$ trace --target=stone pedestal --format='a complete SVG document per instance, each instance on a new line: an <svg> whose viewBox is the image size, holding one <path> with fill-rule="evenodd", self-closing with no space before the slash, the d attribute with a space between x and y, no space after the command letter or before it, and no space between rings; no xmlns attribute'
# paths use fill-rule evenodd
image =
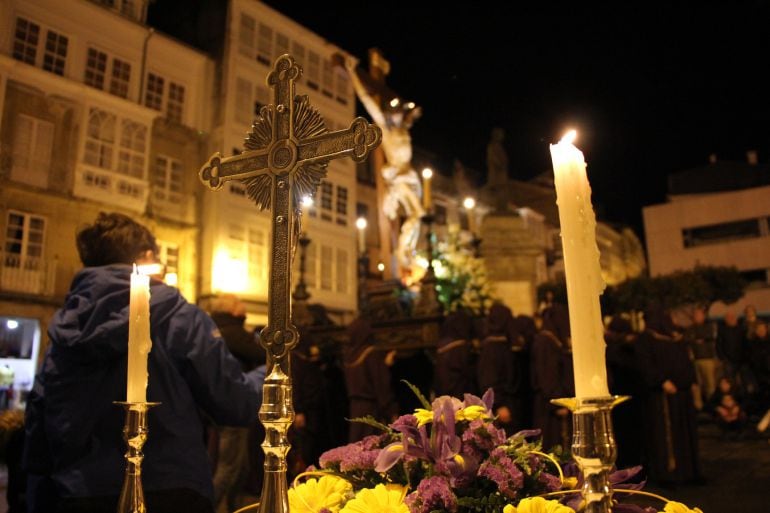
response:
<svg viewBox="0 0 770 513"><path fill-rule="evenodd" d="M484 218L481 229L481 245L480 252L485 264L489 278L499 298L517 314L525 314L530 315L536 311L536 290L539 283L546 281L547 274L545 254L548 247L548 231L542 219L511 213L491 213Z"/></svg>

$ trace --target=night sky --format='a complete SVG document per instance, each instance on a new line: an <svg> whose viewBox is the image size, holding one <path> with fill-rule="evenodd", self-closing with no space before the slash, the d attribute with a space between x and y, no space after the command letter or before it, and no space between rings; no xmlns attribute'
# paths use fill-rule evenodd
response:
<svg viewBox="0 0 770 513"><path fill-rule="evenodd" d="M630 224L642 237L641 206L665 201L667 173L704 165L712 152L723 160L744 160L746 150L758 150L761 164L770 162L770 81L763 77L770 71L770 2L741 2L693 2L686 6L673 6L666 2L622 2L586 7L586 3L541 2L537 7L514 2L385 2L370 1L317 3L312 9L306 2L268 1L269 5L366 62L367 48L379 47L392 64L388 84L404 98L423 107L423 116L412 128L413 143L439 156L439 168L448 171L454 158L479 171L478 182L484 182L485 150L493 126L505 128L511 178L526 179L550 169L549 143L556 143L568 126L579 130L577 145L584 151L599 216L605 220ZM150 22L161 15L178 0L156 0L150 11ZM208 0L186 1L188 11Z"/></svg>

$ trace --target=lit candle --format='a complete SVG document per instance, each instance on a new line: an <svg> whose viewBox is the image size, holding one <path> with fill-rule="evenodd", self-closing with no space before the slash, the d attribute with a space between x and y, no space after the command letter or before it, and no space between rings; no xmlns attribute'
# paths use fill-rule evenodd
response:
<svg viewBox="0 0 770 513"><path fill-rule="evenodd" d="M550 145L559 214L570 318L575 388L577 398L609 396L606 371L604 333L599 298L605 287L601 274L596 236L596 221L591 202L591 191L586 172L586 165L583 154L572 143L577 134L571 130L557 145Z"/></svg>
<svg viewBox="0 0 770 513"><path fill-rule="evenodd" d="M423 184L423 208L427 211L425 212L430 212L431 208L431 181L433 174L432 169L427 167L422 170Z"/></svg>
<svg viewBox="0 0 770 513"><path fill-rule="evenodd" d="M466 197L463 201L463 205L466 210L468 219L468 228L471 234L475 235L475 218L473 209L474 209L476 203L474 198L470 197Z"/></svg>
<svg viewBox="0 0 770 513"><path fill-rule="evenodd" d="M139 273L134 265L134 271L131 275L128 339L127 397L126 402L146 402L146 390L148 381L147 358L151 348L149 313L149 299L150 295L149 282L149 276Z"/></svg>
<svg viewBox="0 0 770 513"><path fill-rule="evenodd" d="M363 255L365 252L366 247L365 240L365 230L367 226L367 220L363 217L359 217L356 221L356 226L358 230L358 245L359 253Z"/></svg>

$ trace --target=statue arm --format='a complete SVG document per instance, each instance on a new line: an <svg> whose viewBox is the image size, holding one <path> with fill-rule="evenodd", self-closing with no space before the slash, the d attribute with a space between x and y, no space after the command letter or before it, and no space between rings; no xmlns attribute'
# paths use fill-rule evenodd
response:
<svg viewBox="0 0 770 513"><path fill-rule="evenodd" d="M359 99L376 124L380 125L381 128L385 127L385 119L382 111L379 105L368 92L359 78L356 70L355 63L351 60L346 60L345 64L353 86L356 93Z"/></svg>

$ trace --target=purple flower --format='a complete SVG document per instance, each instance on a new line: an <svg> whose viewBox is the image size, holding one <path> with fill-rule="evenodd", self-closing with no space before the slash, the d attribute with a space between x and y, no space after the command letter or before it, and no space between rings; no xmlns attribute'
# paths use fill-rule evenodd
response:
<svg viewBox="0 0 770 513"><path fill-rule="evenodd" d="M360 441L350 444L329 450L322 454L319 459L319 464L322 469L330 469L345 472L359 470L373 470L375 466L375 461L380 453L383 439L382 435L373 435L367 437Z"/></svg>
<svg viewBox="0 0 770 513"><path fill-rule="evenodd" d="M410 494L406 497L405 501L409 508L411 513L427 513L436 510L448 511L454 513L457 509L457 499L452 490L449 483L445 477L441 476L433 476L422 480L415 491Z"/></svg>
<svg viewBox="0 0 770 513"><path fill-rule="evenodd" d="M548 492L556 491L561 489L562 484L561 479L557 476L544 471L539 474L537 479L539 483L543 485Z"/></svg>
<svg viewBox="0 0 770 513"><path fill-rule="evenodd" d="M390 426L395 430L400 432L402 430L398 428L407 426L410 427L417 427L417 418L412 414L408 414L398 417Z"/></svg>
<svg viewBox="0 0 770 513"><path fill-rule="evenodd" d="M487 478L497 485L501 493L510 498L515 498L518 491L523 487L523 473L515 464L513 460L500 448L496 448L491 452L489 458L479 467L478 476Z"/></svg>
<svg viewBox="0 0 770 513"><path fill-rule="evenodd" d="M462 435L462 440L463 444L462 451L464 455L472 456L481 459L490 451L496 447L503 444L506 438L504 430L497 428L490 422L478 419L471 422Z"/></svg>

